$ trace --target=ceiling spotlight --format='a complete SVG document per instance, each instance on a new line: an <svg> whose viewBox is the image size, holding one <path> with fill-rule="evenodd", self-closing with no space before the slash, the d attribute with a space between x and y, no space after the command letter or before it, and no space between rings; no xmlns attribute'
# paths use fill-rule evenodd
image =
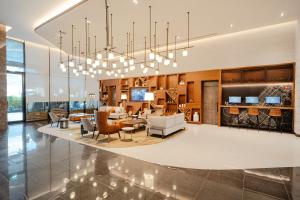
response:
<svg viewBox="0 0 300 200"><path fill-rule="evenodd" d="M129 71L128 68L125 68L125 72L127 73Z"/></svg>
<svg viewBox="0 0 300 200"><path fill-rule="evenodd" d="M166 65L166 66L170 64L170 60L169 59L165 59L164 61L164 65Z"/></svg>
<svg viewBox="0 0 300 200"><path fill-rule="evenodd" d="M116 68L117 66L114 62L112 65L113 68Z"/></svg>
<svg viewBox="0 0 300 200"><path fill-rule="evenodd" d="M112 69L110 73L113 74L115 73Z"/></svg>
<svg viewBox="0 0 300 200"><path fill-rule="evenodd" d="M111 75L110 71L108 71L105 73L109 76L111 76Z"/></svg>
<svg viewBox="0 0 300 200"><path fill-rule="evenodd" d="M95 71L93 71L94 74L98 74L97 73L96 69Z"/></svg>
<svg viewBox="0 0 300 200"><path fill-rule="evenodd" d="M73 66L75 65L73 61L71 60L69 63L70 68L71 67L75 67Z"/></svg>
<svg viewBox="0 0 300 200"><path fill-rule="evenodd" d="M175 55L171 52L170 53L169 51L168 56L171 60L174 56Z"/></svg>
<svg viewBox="0 0 300 200"><path fill-rule="evenodd" d="M66 68L62 68L62 72L66 72L68 70Z"/></svg>
<svg viewBox="0 0 300 200"><path fill-rule="evenodd" d="M120 69L118 69L117 72L120 73L123 71Z"/></svg>
<svg viewBox="0 0 300 200"><path fill-rule="evenodd" d="M88 65L92 64L92 59L91 58L87 58L87 64L90 64Z"/></svg>
<svg viewBox="0 0 300 200"><path fill-rule="evenodd" d="M175 69L178 65L176 61L173 62L173 66Z"/></svg>
<svg viewBox="0 0 300 200"><path fill-rule="evenodd" d="M120 62L123 63L124 63L125 59L124 56L120 56Z"/></svg>
<svg viewBox="0 0 300 200"><path fill-rule="evenodd" d="M93 68L96 68L97 66L94 62L92 65Z"/></svg>
<svg viewBox="0 0 300 200"><path fill-rule="evenodd" d="M155 73L157 76L159 74L159 70L156 70Z"/></svg>
<svg viewBox="0 0 300 200"><path fill-rule="evenodd" d="M73 69L73 73L76 74L77 73L77 69Z"/></svg>
<svg viewBox="0 0 300 200"><path fill-rule="evenodd" d="M89 72L93 72L93 69L91 68L89 68Z"/></svg>
<svg viewBox="0 0 300 200"><path fill-rule="evenodd" d="M121 74L121 78L124 78L124 74Z"/></svg>
<svg viewBox="0 0 300 200"><path fill-rule="evenodd" d="M84 68L82 67L84 66L80 65L78 66L79 70L82 70Z"/></svg>
<svg viewBox="0 0 300 200"><path fill-rule="evenodd" d="M118 77L118 75L119 74L115 73L115 77Z"/></svg>
<svg viewBox="0 0 300 200"><path fill-rule="evenodd" d="M74 75L79 76L79 73L78 72Z"/></svg>
<svg viewBox="0 0 300 200"><path fill-rule="evenodd" d="M92 73L91 78L94 78L94 74L93 75Z"/></svg>
<svg viewBox="0 0 300 200"><path fill-rule="evenodd" d="M102 74L102 70L100 68L98 71L98 74Z"/></svg>
<svg viewBox="0 0 300 200"><path fill-rule="evenodd" d="M141 70L142 69L144 69L144 67L145 67L143 63L140 65Z"/></svg>
<svg viewBox="0 0 300 200"><path fill-rule="evenodd" d="M108 55L108 59L110 60L114 59L114 55L111 51Z"/></svg>
<svg viewBox="0 0 300 200"><path fill-rule="evenodd" d="M128 62L126 61L124 61L124 66L127 67L128 66Z"/></svg>
<svg viewBox="0 0 300 200"><path fill-rule="evenodd" d="M97 59L101 60L102 58L102 54L98 53L97 55Z"/></svg>
<svg viewBox="0 0 300 200"><path fill-rule="evenodd" d="M96 66L100 66L100 61L99 60L95 60L95 64Z"/></svg>
<svg viewBox="0 0 300 200"><path fill-rule="evenodd" d="M107 62L103 62L102 65L103 68L106 68L107 66Z"/></svg>
<svg viewBox="0 0 300 200"><path fill-rule="evenodd" d="M182 51L182 56L186 57L188 55L188 51L186 49Z"/></svg>
<svg viewBox="0 0 300 200"><path fill-rule="evenodd" d="M151 68L154 68L155 64L154 62L151 62L150 65Z"/></svg>

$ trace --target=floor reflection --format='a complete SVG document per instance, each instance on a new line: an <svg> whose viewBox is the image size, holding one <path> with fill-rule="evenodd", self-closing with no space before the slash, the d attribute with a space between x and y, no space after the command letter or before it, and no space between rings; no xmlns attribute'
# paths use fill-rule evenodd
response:
<svg viewBox="0 0 300 200"><path fill-rule="evenodd" d="M169 199L193 199L197 200L204 199L224 200L229 199L263 199L267 200L276 199L300 199L300 168L284 168L218 171L175 168L153 164L65 140L36 132L36 128L45 124L46 122L10 125L8 130L0 136L0 199L92 199L96 200L107 199L136 199L152 200Z"/></svg>

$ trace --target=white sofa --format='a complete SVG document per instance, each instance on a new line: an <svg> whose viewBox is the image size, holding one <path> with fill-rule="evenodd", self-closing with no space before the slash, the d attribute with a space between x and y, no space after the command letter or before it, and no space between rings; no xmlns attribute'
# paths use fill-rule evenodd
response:
<svg viewBox="0 0 300 200"><path fill-rule="evenodd" d="M110 119L121 119L126 118L127 114L124 108L122 107L107 106L103 106L99 108L99 112L100 111L110 112L109 118ZM114 110L114 112L112 112L110 111Z"/></svg>
<svg viewBox="0 0 300 200"><path fill-rule="evenodd" d="M150 135L153 134L160 135L163 137L182 129L185 129L186 123L184 119L184 113L178 113L180 114L176 114L167 116L150 116L148 120L148 132Z"/></svg>

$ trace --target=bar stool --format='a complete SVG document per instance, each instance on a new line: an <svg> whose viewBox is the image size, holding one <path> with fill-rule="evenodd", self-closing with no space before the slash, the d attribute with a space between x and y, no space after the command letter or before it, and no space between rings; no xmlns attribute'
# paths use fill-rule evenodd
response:
<svg viewBox="0 0 300 200"><path fill-rule="evenodd" d="M259 131L259 110L258 108L248 108L248 114L247 112L248 116L248 127L250 126L250 122L251 122L250 118L251 116L255 116L256 118L256 126Z"/></svg>
<svg viewBox="0 0 300 200"><path fill-rule="evenodd" d="M229 113L231 116L232 117L236 117L237 119L237 123L239 128L239 118L240 112L238 107L230 107L229 109ZM233 125L233 124L234 123L230 124Z"/></svg>
<svg viewBox="0 0 300 200"><path fill-rule="evenodd" d="M271 108L269 111L269 119L268 123L269 129L270 132L271 124L271 119L274 118L275 118L276 128L277 130L278 126L278 120L281 119L280 126L280 130L282 134L282 114L281 109L277 108Z"/></svg>

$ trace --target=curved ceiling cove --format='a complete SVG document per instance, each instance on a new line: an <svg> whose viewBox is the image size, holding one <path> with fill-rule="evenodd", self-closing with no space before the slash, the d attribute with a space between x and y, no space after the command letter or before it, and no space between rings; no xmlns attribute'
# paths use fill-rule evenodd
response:
<svg viewBox="0 0 300 200"><path fill-rule="evenodd" d="M165 0L108 0L109 11L113 16L113 32L114 44L119 52L126 52L127 33L132 31L132 22L135 22L135 50L144 50L144 37L149 37L149 5L152 5L152 30L156 20L157 24L157 42L161 45L166 44L166 27L168 22L170 23L169 34L169 42L172 43L176 35L180 43L187 40L187 26L186 13L190 11L190 38L200 38L204 36L220 35L265 26L291 21L297 19L300 5L299 1L295 0L286 1L278 0L245 0L247 1L233 0L222 1L216 0L187 0L183 1ZM62 49L68 53L71 53L71 35L72 25L75 25L74 34L74 41L81 41L82 46L85 47L85 17L91 22L90 27L90 34L91 38L97 37L97 49L102 50L106 45L105 16L105 0L88 0L62 13L38 27L35 30L39 35L46 39L57 47L59 47L59 33L60 29L64 32ZM94 50L94 42L91 42L91 49Z"/></svg>

